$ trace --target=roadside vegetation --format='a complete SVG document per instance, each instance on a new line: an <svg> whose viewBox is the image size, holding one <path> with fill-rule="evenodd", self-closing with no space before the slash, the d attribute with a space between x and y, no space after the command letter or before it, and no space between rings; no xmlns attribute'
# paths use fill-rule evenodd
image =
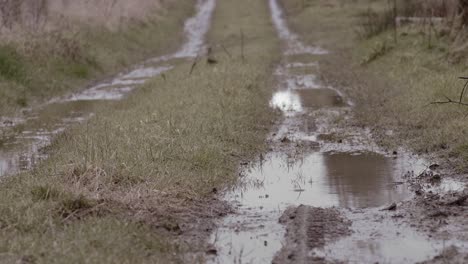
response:
<svg viewBox="0 0 468 264"><path fill-rule="evenodd" d="M0 114L12 114L16 111L45 101L53 96L57 96L74 90L81 89L92 81L116 73L120 70L142 60L169 50L181 41L181 34L173 34L183 29L183 21L194 11L194 4L187 1L152 1L144 0L132 1L132 8L123 5L129 1L101 1L90 6L89 1L79 0L67 4L62 0L6 0L0 2L0 81Z"/></svg>
<svg viewBox="0 0 468 264"><path fill-rule="evenodd" d="M468 36L466 15L468 9L462 5L462 1L396 1L396 10L394 1L347 0L324 1L320 0L282 1L288 12L290 24L308 41L322 46L330 50L331 54L323 57L321 62L323 78L343 91L356 103L354 119L346 125L366 126L372 129L374 135L381 144L392 151L402 144L402 139L413 151L445 158L447 165L463 171L467 171L468 151L468 109L464 104L467 100L466 96L459 97L465 82L458 77L467 76L468 58Z"/></svg>
<svg viewBox="0 0 468 264"><path fill-rule="evenodd" d="M51 155L48 160L30 173L2 179L0 197L0 261L26 263L188 263L203 262L203 258L195 253L205 249L205 241L213 227L213 220L229 211L225 204L216 198L217 193L236 181L239 176L238 167L244 159L255 158L265 147L265 138L276 115L267 105L272 92L270 77L279 49L266 1L220 0L217 5L209 38L210 57L178 64L173 70L152 80L123 101L97 109L94 117L85 124L77 126L59 136L47 150Z"/></svg>

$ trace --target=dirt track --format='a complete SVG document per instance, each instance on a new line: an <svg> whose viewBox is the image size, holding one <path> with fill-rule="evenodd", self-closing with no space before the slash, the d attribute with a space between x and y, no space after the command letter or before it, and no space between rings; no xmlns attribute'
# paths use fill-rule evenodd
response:
<svg viewBox="0 0 468 264"><path fill-rule="evenodd" d="M274 259L273 264L292 263L328 263L325 259L316 256L310 253L314 249L323 247L326 243L337 239L350 233L349 226L350 222L341 216L339 212L335 209L329 209L319 208L302 205L296 208L288 208L280 219L280 223L285 224L287 232L284 246Z"/></svg>

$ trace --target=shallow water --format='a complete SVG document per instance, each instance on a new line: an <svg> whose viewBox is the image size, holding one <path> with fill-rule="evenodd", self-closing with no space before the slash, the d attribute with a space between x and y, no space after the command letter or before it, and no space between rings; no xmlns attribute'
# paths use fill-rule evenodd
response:
<svg viewBox="0 0 468 264"><path fill-rule="evenodd" d="M377 207L401 201L411 196L408 186L402 183L402 176L410 170L424 170L424 165L418 160L414 160L406 156L395 158L369 152L338 153L326 152L313 152L300 159L292 159L283 153L270 153L266 160L258 163L246 174L244 183L228 194L226 199L237 206L237 214L229 216L225 219L213 238L220 252L219 258L213 263L233 263L242 252L242 263L270 263L275 253L281 249L284 232L282 225L277 221L288 206L307 205L321 207L341 207L362 208Z"/></svg>
<svg viewBox="0 0 468 264"><path fill-rule="evenodd" d="M216 5L216 0L197 0L197 12L194 17L188 19L185 24L186 41L177 52L152 59L134 67L131 71L122 73L107 81L102 82L82 91L53 99L33 112L20 119L3 117L0 118L0 175L13 174L30 169L38 162L48 157L43 149L50 144L53 138L67 127L71 125L86 121L94 112L95 107L104 104L111 104L115 101L120 100L149 80L170 70L182 59L194 57L199 53L203 52L205 36L210 27L212 14Z"/></svg>
<svg viewBox="0 0 468 264"><path fill-rule="evenodd" d="M284 119L277 132L271 134L272 150L260 161L254 162L251 168L244 171L244 176L240 184L226 194L225 199L236 207L237 212L224 218L211 238L212 243L216 245L219 254L210 263L271 263L275 255L282 247L285 230L278 220L288 206L308 205L318 207L352 208L352 210L367 210L383 214L378 208L411 198L412 194L402 176L409 174L419 174L427 168L426 162L408 154L386 155L374 144L360 140L369 136L367 131L358 132L355 141L359 141L357 145L346 142L327 142L323 138L323 127L319 127L316 120L322 113L332 113L343 118L343 110L352 106L351 102L346 102L343 95L335 89L323 86L316 78L318 67L316 56L327 53L323 48L308 46L302 43L297 35L289 30L277 0L269 0L273 22L284 45L284 62L280 64L275 72L278 82L277 92L273 96L269 105L283 112ZM439 241L431 241L404 225L394 225L383 223L369 223L371 218L363 219L350 214L355 234L310 254L324 257L330 260L350 261L354 263L374 263L383 260L389 263L412 263L434 257L441 249ZM313 146L304 150L300 150L302 145Z"/></svg>
<svg viewBox="0 0 468 264"><path fill-rule="evenodd" d="M430 259L441 253L446 248L453 245L457 246L460 250L465 251L468 249L466 243L461 243L457 241L447 240L434 240L422 235L407 225L403 224L397 224L393 221L385 220L381 217L381 221L369 221L380 217L372 217L373 214L380 216L384 213L373 210L366 212L344 212L348 219L353 222L351 228L352 234L328 245L321 249L315 249L313 252L316 256L323 257L329 260L341 262L354 263L416 263Z"/></svg>

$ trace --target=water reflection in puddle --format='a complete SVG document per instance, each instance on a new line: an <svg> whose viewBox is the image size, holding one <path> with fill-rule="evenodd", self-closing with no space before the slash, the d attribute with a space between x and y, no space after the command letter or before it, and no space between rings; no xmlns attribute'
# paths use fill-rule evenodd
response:
<svg viewBox="0 0 468 264"><path fill-rule="evenodd" d="M395 159L375 153L365 152L343 153L323 152L314 152L299 160L293 160L280 153L272 153L265 161L258 164L248 172L245 178L246 182L228 194L227 199L238 206L238 214L227 217L212 239L217 244L221 253L215 263L233 263L242 256L242 260L247 263L270 263L274 255L282 246L281 242L284 235L284 231L278 221L283 211L289 206L306 205L322 207L344 207L361 208L376 207L403 200L411 195L407 185L402 184L402 176L409 171L422 171L426 167L418 160L414 160L405 155Z"/></svg>
<svg viewBox="0 0 468 264"><path fill-rule="evenodd" d="M276 92L273 96L272 100L270 101L270 105L271 107L280 109L281 111L286 113L289 112L300 112L303 110L300 96L296 93L290 90L286 90L288 91L282 91Z"/></svg>
<svg viewBox="0 0 468 264"><path fill-rule="evenodd" d="M335 91L331 89L325 88L321 88L319 89L311 89L289 90L279 91L274 94L270 102L270 106L281 110L286 113L302 112L306 108L338 107L344 106L346 105L344 101L340 95Z"/></svg>
<svg viewBox="0 0 468 264"><path fill-rule="evenodd" d="M274 154L271 158L248 173L249 182L245 189L236 190L232 195L242 203L251 206L260 206L266 209L283 209L290 205L300 204L324 207L330 207L334 206L360 208L381 206L391 202L402 201L410 195L408 188L401 183L401 178L407 171L421 171L425 169L424 165L402 157L395 159L375 153L327 153L315 152L297 161L293 161L280 154ZM266 199L258 199L261 193L269 197Z"/></svg>

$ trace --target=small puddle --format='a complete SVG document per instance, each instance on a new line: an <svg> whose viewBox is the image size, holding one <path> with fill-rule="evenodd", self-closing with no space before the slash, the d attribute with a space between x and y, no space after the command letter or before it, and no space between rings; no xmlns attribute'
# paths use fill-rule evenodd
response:
<svg viewBox="0 0 468 264"><path fill-rule="evenodd" d="M366 131L360 132L353 136L357 144L344 142L334 143L327 142L317 125L317 119L326 112L343 117L344 113L352 104L346 101L340 92L330 87L323 86L317 79L318 62L315 57L328 53L321 48L307 46L300 41L299 37L288 29L277 0L269 0L273 22L285 47L285 58L275 72L278 82L278 90L271 99L270 106L283 112L284 120L272 137L272 151L262 160L254 163L251 168L245 170L241 183L226 194L225 199L233 204L237 213L225 217L217 230L211 237L211 241L217 248L217 256L208 262L215 263L271 263L275 255L283 246L285 228L279 223L279 219L287 207L303 205L326 208L336 207L345 213L347 208L360 211L373 210L382 213L377 208L409 199L412 194L403 176L410 174L419 174L427 168L425 162L408 154L386 156L372 143L361 143L361 138L369 137ZM375 234L385 229L385 223L373 224L371 228L363 228L372 220L363 220L353 216L349 216L355 222L352 229L362 233L358 238L352 236L312 253L327 259L356 263L373 263L388 259L389 263L412 263L433 257L438 242L433 243L410 228L398 227L402 235L388 236L376 236ZM313 146L303 151L299 149L304 145ZM400 255L390 259L389 254Z"/></svg>
<svg viewBox="0 0 468 264"><path fill-rule="evenodd" d="M197 56L204 48L205 37L210 27L212 14L216 5L216 0L197 0L197 13L186 21L184 30L187 40L177 52L149 60L137 66L132 70L118 75L112 79L93 86L80 92L53 99L31 113L27 114L22 119L0 117L0 176L12 174L31 169L36 163L48 157L43 149L50 144L53 138L67 127L71 125L86 121L94 112L96 106L104 104L111 104L115 101L123 99L127 95L149 80L170 70L178 63L185 59Z"/></svg>

